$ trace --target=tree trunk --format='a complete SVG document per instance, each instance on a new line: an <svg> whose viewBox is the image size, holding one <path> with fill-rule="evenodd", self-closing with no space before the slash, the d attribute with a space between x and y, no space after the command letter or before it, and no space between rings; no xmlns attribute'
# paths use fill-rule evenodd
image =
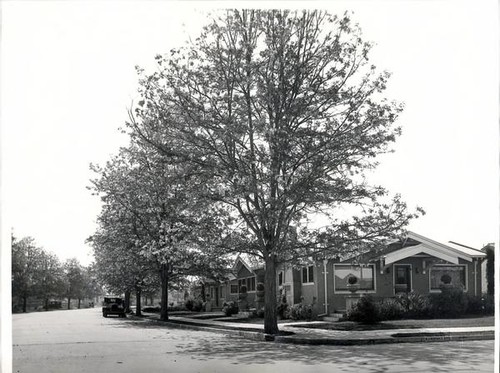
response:
<svg viewBox="0 0 500 373"><path fill-rule="evenodd" d="M71 299L72 298L68 297L67 309L70 310L70 305Z"/></svg>
<svg viewBox="0 0 500 373"><path fill-rule="evenodd" d="M22 297L23 301L23 308L22 306L23 313L26 313L27 311L27 296L24 296Z"/></svg>
<svg viewBox="0 0 500 373"><path fill-rule="evenodd" d="M81 305L81 300L82 299L78 298L78 309L80 309Z"/></svg>
<svg viewBox="0 0 500 373"><path fill-rule="evenodd" d="M161 268L161 308L160 319L166 322L169 318L168 313L168 284L169 280L168 275L168 268L166 264L163 264Z"/></svg>
<svg viewBox="0 0 500 373"><path fill-rule="evenodd" d="M130 312L130 300L131 292L129 291L125 291L125 295L124 304L125 312L128 313Z"/></svg>
<svg viewBox="0 0 500 373"><path fill-rule="evenodd" d="M142 316L141 309L141 289L137 287L136 288L136 316Z"/></svg>
<svg viewBox="0 0 500 373"><path fill-rule="evenodd" d="M45 298L45 303L44 307L47 312L49 309L49 299L47 298Z"/></svg>
<svg viewBox="0 0 500 373"><path fill-rule="evenodd" d="M264 312L264 333L275 335L279 332L277 318L277 309L276 276L276 259L274 255L270 255L265 258L265 275L264 282L265 290L264 299L265 303Z"/></svg>

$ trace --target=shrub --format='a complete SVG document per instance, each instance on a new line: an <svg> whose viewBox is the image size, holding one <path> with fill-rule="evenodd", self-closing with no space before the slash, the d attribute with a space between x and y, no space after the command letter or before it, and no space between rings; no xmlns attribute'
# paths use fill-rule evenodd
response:
<svg viewBox="0 0 500 373"><path fill-rule="evenodd" d="M489 295L485 294L481 296L473 296L467 295L467 306L466 313L473 315L494 315L494 298Z"/></svg>
<svg viewBox="0 0 500 373"><path fill-rule="evenodd" d="M348 277L348 284L353 285L357 283L358 282L358 278L356 276L352 275Z"/></svg>
<svg viewBox="0 0 500 373"><path fill-rule="evenodd" d="M147 307L143 307L142 310L144 312L156 313L161 311L161 307L159 306L145 306Z"/></svg>
<svg viewBox="0 0 500 373"><path fill-rule="evenodd" d="M177 305L175 306L169 306L168 309L169 313L171 310L172 312L175 311L185 311L186 309L186 307L182 305Z"/></svg>
<svg viewBox="0 0 500 373"><path fill-rule="evenodd" d="M277 312L278 316L282 319L284 319L288 318L288 304L285 302L281 302L277 307Z"/></svg>
<svg viewBox="0 0 500 373"><path fill-rule="evenodd" d="M456 287L442 289L441 293L431 294L429 298L432 314L434 317L447 318L451 318L464 315L467 309L467 295L463 292L462 288Z"/></svg>
<svg viewBox="0 0 500 373"><path fill-rule="evenodd" d="M313 318L313 312L312 305L295 304L291 307L290 308L288 312L288 318L292 319L293 320L312 320Z"/></svg>
<svg viewBox="0 0 500 373"><path fill-rule="evenodd" d="M185 308L190 311L194 310L193 309L194 301L192 298L187 298L185 301Z"/></svg>
<svg viewBox="0 0 500 373"><path fill-rule="evenodd" d="M385 299L377 304L379 316L379 321L391 320L395 320L403 318L405 314L405 312L401 304L395 299L389 299Z"/></svg>
<svg viewBox="0 0 500 373"><path fill-rule="evenodd" d="M204 302L203 302L200 300L194 300L193 305L192 311L197 312L204 310Z"/></svg>
<svg viewBox="0 0 500 373"><path fill-rule="evenodd" d="M231 316L238 313L239 312L239 308L237 303L233 301L228 301L230 302L225 302L223 303L222 312L224 312L226 316Z"/></svg>
<svg viewBox="0 0 500 373"><path fill-rule="evenodd" d="M376 303L371 296L367 295L360 298L358 302L353 306L349 309L346 316L347 320L353 321L357 321L366 324L373 324L379 321L380 317L379 312L379 308Z"/></svg>
<svg viewBox="0 0 500 373"><path fill-rule="evenodd" d="M185 301L185 308L190 311L198 312L202 310L203 306L203 304L201 300L194 299L192 298L187 298Z"/></svg>
<svg viewBox="0 0 500 373"><path fill-rule="evenodd" d="M397 296L396 301L401 305L404 315L402 315L406 318L424 317L429 315L430 311L429 301L428 298L418 293L411 291L413 292L408 293L404 293Z"/></svg>
<svg viewBox="0 0 500 373"><path fill-rule="evenodd" d="M261 282L257 283L257 285L256 290L259 291L264 291L265 289L265 287L263 283Z"/></svg>

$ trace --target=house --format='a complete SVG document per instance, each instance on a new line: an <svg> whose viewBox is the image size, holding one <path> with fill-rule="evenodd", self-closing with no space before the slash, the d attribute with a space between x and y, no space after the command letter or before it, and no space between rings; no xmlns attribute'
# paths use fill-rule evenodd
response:
<svg viewBox="0 0 500 373"><path fill-rule="evenodd" d="M439 293L444 280L454 286L462 287L464 291L471 295L480 295L484 292L483 285L482 262L486 256L484 252L467 246L452 242L444 244L409 231L404 239L389 243L382 249L372 250L344 260L325 260L313 262L300 268L290 266L285 264L278 266L276 280L277 289L281 299L285 298L289 305L300 303L316 305L319 313L328 314L345 311L350 306L353 298L368 294L378 299L394 297L398 294L414 291L421 294ZM231 277L224 283L215 283L207 286L213 307L220 308L224 302L237 299L242 285L247 286L249 306L255 305L255 292L256 284L264 281L264 270L262 266L251 267L239 256L233 268ZM353 276L357 278L357 289L354 293L348 285L348 279Z"/></svg>

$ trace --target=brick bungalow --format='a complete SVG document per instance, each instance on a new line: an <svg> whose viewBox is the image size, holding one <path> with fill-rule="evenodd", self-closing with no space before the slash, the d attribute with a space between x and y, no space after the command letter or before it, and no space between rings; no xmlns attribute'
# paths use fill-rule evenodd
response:
<svg viewBox="0 0 500 373"><path fill-rule="evenodd" d="M445 278L451 279L451 285L460 286L471 295L480 295L484 292L483 283L482 262L486 256L484 252L470 247L452 242L443 244L409 231L405 239L390 243L381 250L373 250L345 260L328 260L318 261L300 268L284 265L278 266L277 283L278 294L285 297L289 305L300 303L315 304L319 313L328 314L345 311L353 297L368 294L380 299L393 297L399 293L414 291L423 294L439 292ZM264 266L251 267L239 256L232 270L232 276L224 283L212 283L207 286L213 308L220 308L225 301L237 300L239 291L242 285L246 285L248 292L248 302L250 307L254 306L256 284L264 280ZM351 276L356 276L358 290L354 293L350 291L347 279Z"/></svg>

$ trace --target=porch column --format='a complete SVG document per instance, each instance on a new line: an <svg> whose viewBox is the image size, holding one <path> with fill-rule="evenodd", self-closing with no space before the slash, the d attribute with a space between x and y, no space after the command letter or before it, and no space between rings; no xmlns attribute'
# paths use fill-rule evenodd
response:
<svg viewBox="0 0 500 373"><path fill-rule="evenodd" d="M327 280L327 266L328 260L324 258L323 263L324 281L324 286L325 290L324 293L325 299L324 303L325 307L325 314L329 315L328 314L328 299Z"/></svg>

